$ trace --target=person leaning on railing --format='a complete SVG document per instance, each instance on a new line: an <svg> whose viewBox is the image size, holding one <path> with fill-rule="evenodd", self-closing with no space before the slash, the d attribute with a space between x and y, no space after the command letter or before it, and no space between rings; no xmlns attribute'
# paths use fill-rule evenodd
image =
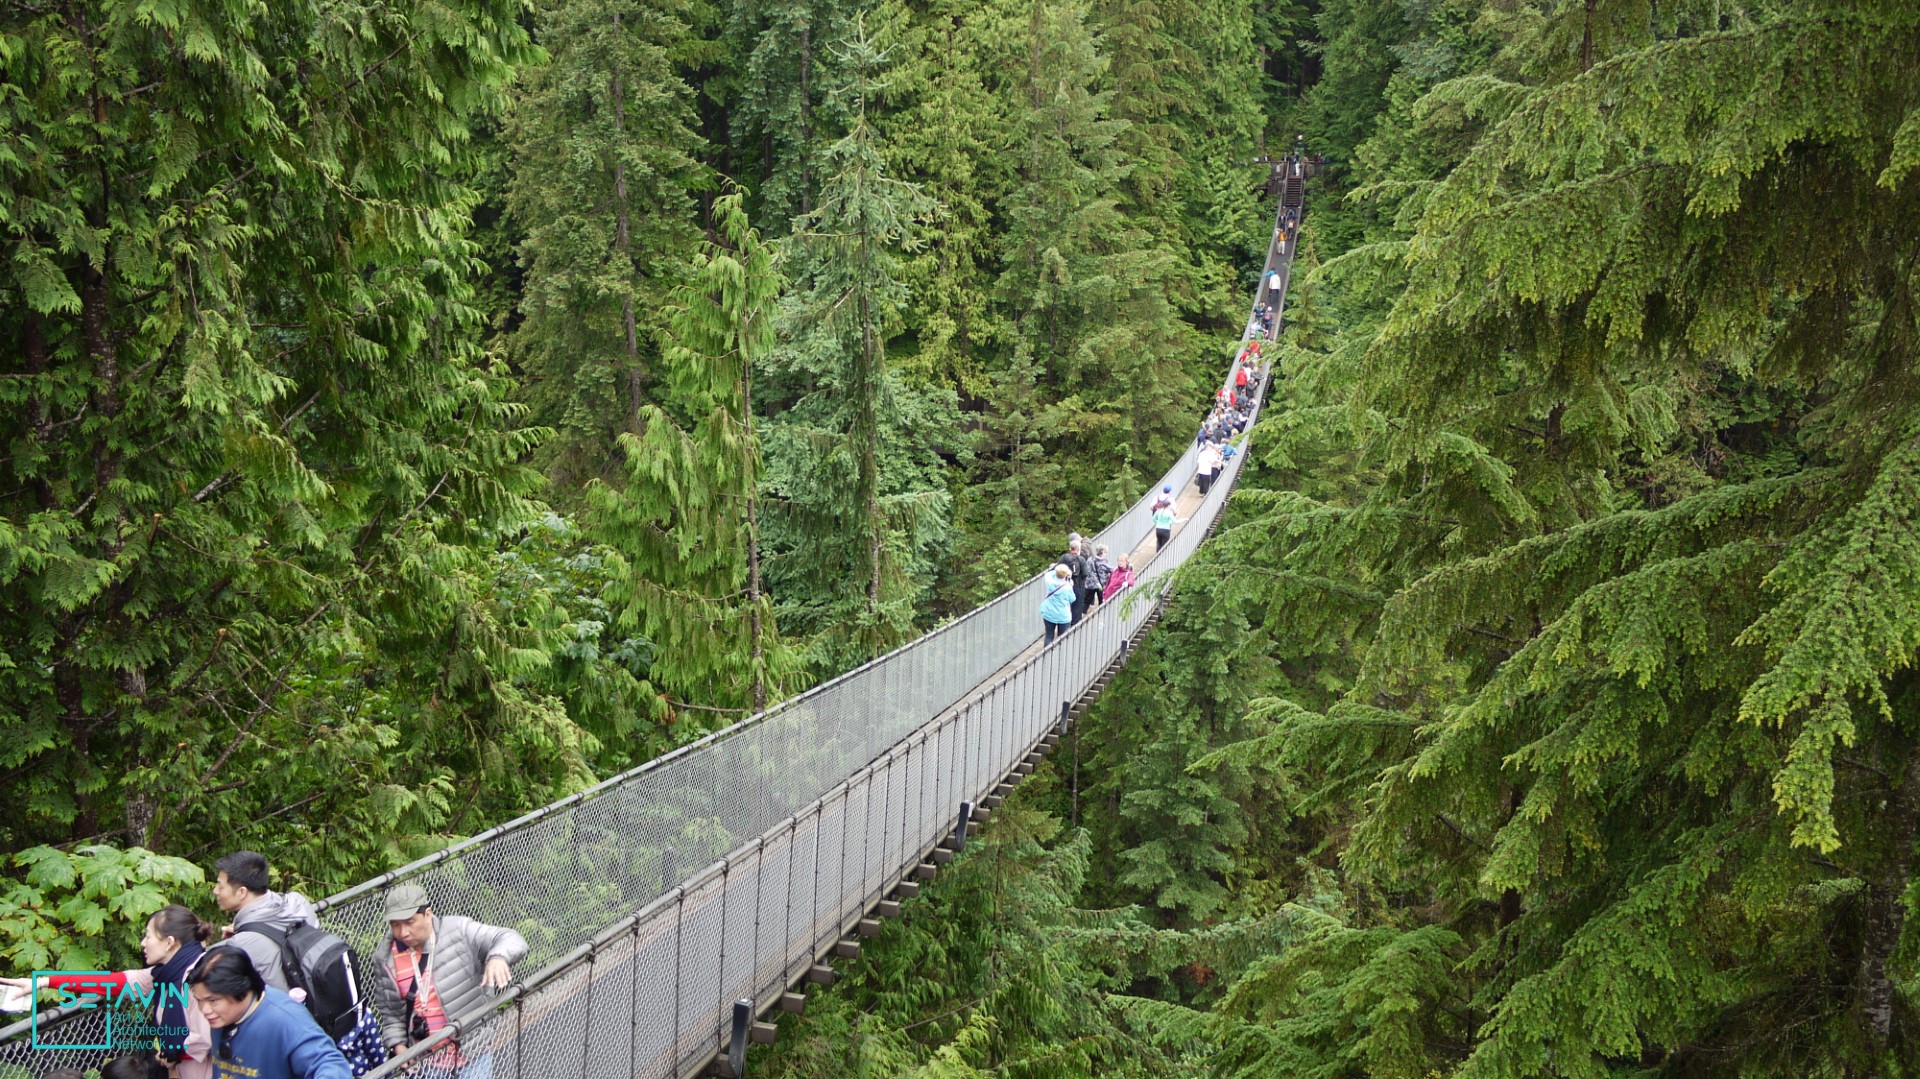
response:
<svg viewBox="0 0 1920 1079"><path fill-rule="evenodd" d="M382 964L384 976L374 978L373 990L379 1006L382 1040L393 1054L428 1038L451 1020L475 1009L512 980L511 964L525 957L529 949L525 938L513 929L488 925L460 915L436 916L425 888L407 883L393 889L386 902L386 916L393 932ZM456 1046L434 1054L429 1067L468 1079L482 1079L492 1071L488 1058L465 1059Z"/></svg>

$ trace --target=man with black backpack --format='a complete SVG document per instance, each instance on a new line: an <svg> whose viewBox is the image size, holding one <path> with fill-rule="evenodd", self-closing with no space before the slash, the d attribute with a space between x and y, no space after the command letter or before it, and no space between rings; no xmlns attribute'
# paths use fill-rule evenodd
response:
<svg viewBox="0 0 1920 1079"><path fill-rule="evenodd" d="M311 902L299 892L279 893L269 889L270 866L264 856L254 851L237 851L215 861L217 874L212 893L218 906L234 918L225 943L246 952L267 985L287 992L293 988L282 965L282 943L287 933L297 926L319 927L317 916Z"/></svg>
<svg viewBox="0 0 1920 1079"><path fill-rule="evenodd" d="M1055 560L1056 564L1067 566L1071 572L1071 578L1075 596L1071 610L1071 621L1076 623L1083 618L1088 608L1088 596L1097 589L1096 577L1091 558L1084 553L1083 541L1078 533L1071 533L1067 552Z"/></svg>
<svg viewBox="0 0 1920 1079"><path fill-rule="evenodd" d="M245 952L267 986L282 990L306 1007L319 1025L336 1043L353 1033L366 1017L361 1000L354 955L341 937L320 928L312 902L298 892L276 893L268 887L270 869L266 858L255 851L238 851L217 860L213 892L217 905L234 917L226 940L217 946Z"/></svg>
<svg viewBox="0 0 1920 1079"><path fill-rule="evenodd" d="M386 916L392 932L381 975L375 977L373 990L379 1003L382 1040L391 1054L424 1040L447 1024L480 1006L512 980L511 965L528 955L528 943L519 932L457 915L435 915L427 891L419 884L400 884L387 895ZM487 1058L468 1059L457 1044L436 1051L427 1063L434 1072L474 1079L491 1073Z"/></svg>

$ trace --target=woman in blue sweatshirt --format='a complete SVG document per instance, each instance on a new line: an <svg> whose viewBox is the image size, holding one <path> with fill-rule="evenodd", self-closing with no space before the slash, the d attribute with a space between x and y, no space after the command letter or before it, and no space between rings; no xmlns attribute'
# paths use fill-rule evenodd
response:
<svg viewBox="0 0 1920 1079"><path fill-rule="evenodd" d="M268 988L247 954L235 948L220 947L210 950L187 980L195 1005L213 1029L213 1072L215 1079L353 1079L346 1058L304 1007L279 990Z"/></svg>
<svg viewBox="0 0 1920 1079"><path fill-rule="evenodd" d="M1050 574L1044 578L1044 593L1039 612L1043 620L1044 644L1049 645L1068 628L1072 620L1072 609L1076 596L1073 588L1072 571L1065 563L1055 566Z"/></svg>

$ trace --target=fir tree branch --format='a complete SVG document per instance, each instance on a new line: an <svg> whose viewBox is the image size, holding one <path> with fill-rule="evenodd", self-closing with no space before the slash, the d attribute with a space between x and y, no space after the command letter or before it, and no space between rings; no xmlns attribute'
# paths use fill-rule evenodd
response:
<svg viewBox="0 0 1920 1079"><path fill-rule="evenodd" d="M750 714L752 710L748 708L735 708L703 705L682 701L663 695L663 697L671 707L678 709L686 709L713 713L728 714Z"/></svg>
<svg viewBox="0 0 1920 1079"><path fill-rule="evenodd" d="M1446 813L1435 813L1435 819L1453 833L1482 851L1491 854L1491 847L1483 841L1469 834Z"/></svg>

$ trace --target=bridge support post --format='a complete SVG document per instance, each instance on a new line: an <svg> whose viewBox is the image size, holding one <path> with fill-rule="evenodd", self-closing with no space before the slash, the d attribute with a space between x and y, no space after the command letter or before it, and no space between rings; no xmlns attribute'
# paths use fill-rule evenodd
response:
<svg viewBox="0 0 1920 1079"><path fill-rule="evenodd" d="M1062 701L1060 711L1060 717L1058 723L1058 728L1062 733L1066 730L1070 723L1071 701Z"/></svg>
<svg viewBox="0 0 1920 1079"><path fill-rule="evenodd" d="M751 1000L743 998L735 1002L732 1009L732 1020L727 1061L733 1079L744 1078L748 1037L753 1018L753 1004Z"/></svg>
<svg viewBox="0 0 1920 1079"><path fill-rule="evenodd" d="M668 846L662 850L662 878L661 887L662 891L671 890L678 882L678 860L676 847Z"/></svg>
<svg viewBox="0 0 1920 1079"><path fill-rule="evenodd" d="M955 850L960 850L964 848L968 835L970 823L974 812L974 804L970 801L962 801L953 836L953 845Z"/></svg>

